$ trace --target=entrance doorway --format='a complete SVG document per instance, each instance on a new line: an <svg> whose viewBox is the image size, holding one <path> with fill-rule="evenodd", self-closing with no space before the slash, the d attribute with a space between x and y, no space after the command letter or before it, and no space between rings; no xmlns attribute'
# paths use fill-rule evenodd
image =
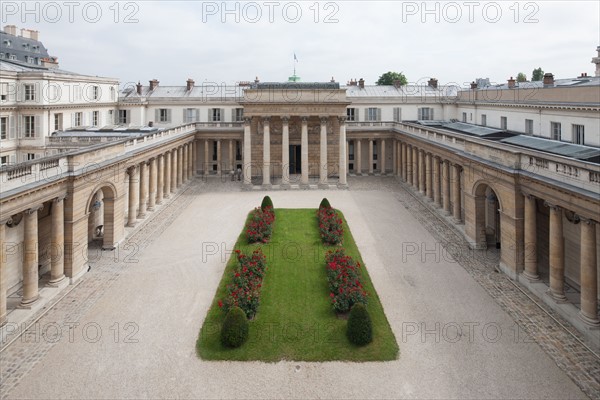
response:
<svg viewBox="0 0 600 400"><path fill-rule="evenodd" d="M289 145L289 162L290 160L289 171L290 175L295 174L301 174L301 145Z"/></svg>

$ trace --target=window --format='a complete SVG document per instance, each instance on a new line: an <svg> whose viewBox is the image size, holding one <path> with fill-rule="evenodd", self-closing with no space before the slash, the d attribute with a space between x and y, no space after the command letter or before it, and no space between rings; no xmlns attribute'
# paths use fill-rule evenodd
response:
<svg viewBox="0 0 600 400"><path fill-rule="evenodd" d="M62 131L63 123L63 114L61 113L56 113L58 114L54 114L54 131Z"/></svg>
<svg viewBox="0 0 600 400"><path fill-rule="evenodd" d="M584 141L584 125L581 125L573 124L573 131L572 133L573 143L582 145L585 144Z"/></svg>
<svg viewBox="0 0 600 400"><path fill-rule="evenodd" d="M209 109L209 121L214 122L218 122L222 121L222 110L218 108L213 108Z"/></svg>
<svg viewBox="0 0 600 400"><path fill-rule="evenodd" d="M357 121L356 114L357 116L356 110L355 108L347 108L347 121Z"/></svg>
<svg viewBox="0 0 600 400"><path fill-rule="evenodd" d="M242 122L243 120L243 108L237 108L233 110L233 122Z"/></svg>
<svg viewBox="0 0 600 400"><path fill-rule="evenodd" d="M550 128L551 138L553 140L561 140L561 124L556 122L551 122L551 130Z"/></svg>
<svg viewBox="0 0 600 400"><path fill-rule="evenodd" d="M507 128L507 117L501 116L500 119L500 127L502 130L506 130Z"/></svg>
<svg viewBox="0 0 600 400"><path fill-rule="evenodd" d="M349 141L348 144L349 144L348 149L348 156L350 161L354 161L354 141Z"/></svg>
<svg viewBox="0 0 600 400"><path fill-rule="evenodd" d="M5 54L1 52L0 53L0 59L4 59L5 58Z"/></svg>
<svg viewBox="0 0 600 400"><path fill-rule="evenodd" d="M35 116L24 116L23 119L24 137L27 138L31 138L35 137Z"/></svg>
<svg viewBox="0 0 600 400"><path fill-rule="evenodd" d="M8 164L8 156L4 156L0 157L0 166L4 166Z"/></svg>
<svg viewBox="0 0 600 400"><path fill-rule="evenodd" d="M9 59L12 60L16 60L17 58L15 54L9 54Z"/></svg>
<svg viewBox="0 0 600 400"><path fill-rule="evenodd" d="M162 108L164 109L157 109L156 116L156 120L159 122L163 123L167 123L171 122L171 111L170 109L166 109Z"/></svg>
<svg viewBox="0 0 600 400"><path fill-rule="evenodd" d="M197 122L199 118L198 119L199 115L198 109L190 108L188 108L183 110L183 119L184 123L188 123Z"/></svg>
<svg viewBox="0 0 600 400"><path fill-rule="evenodd" d="M434 118L434 112L433 108L422 107L424 108L418 108L418 119L421 120L433 120Z"/></svg>
<svg viewBox="0 0 600 400"><path fill-rule="evenodd" d="M1 83L0 84L0 100L4 101L8 99L8 84L7 82L3 82Z"/></svg>
<svg viewBox="0 0 600 400"><path fill-rule="evenodd" d="M25 92L24 93L24 100L27 101L34 101L35 99L35 85L31 84L25 84L24 87Z"/></svg>
<svg viewBox="0 0 600 400"><path fill-rule="evenodd" d="M7 139L8 125L8 117L0 117L0 140L5 140Z"/></svg>
<svg viewBox="0 0 600 400"><path fill-rule="evenodd" d="M118 113L118 123L121 124L129 124L130 116L129 110L119 110Z"/></svg>
<svg viewBox="0 0 600 400"><path fill-rule="evenodd" d="M366 113L365 120L368 121L380 121L381 119L381 109L373 107L372 107L365 109Z"/></svg>
<svg viewBox="0 0 600 400"><path fill-rule="evenodd" d="M110 89L110 97L111 101L115 101L115 97L116 97L115 93L115 89L116 88L112 87Z"/></svg>
<svg viewBox="0 0 600 400"><path fill-rule="evenodd" d="M393 110L393 120L396 122L401 122L401 108L399 107L395 107Z"/></svg>
<svg viewBox="0 0 600 400"><path fill-rule="evenodd" d="M6 39L4 41L4 47L9 48L11 47L11 41Z"/></svg>
<svg viewBox="0 0 600 400"><path fill-rule="evenodd" d="M462 122L465 123L467 122L467 114L468 113L464 112L462 114Z"/></svg>
<svg viewBox="0 0 600 400"><path fill-rule="evenodd" d="M27 158L28 162L30 160L34 160L35 158L35 154L33 153L27 153Z"/></svg>
<svg viewBox="0 0 600 400"><path fill-rule="evenodd" d="M93 111L92 114L92 126L97 127L99 124L99 112L97 111Z"/></svg>
<svg viewBox="0 0 600 400"><path fill-rule="evenodd" d="M73 125L74 127L78 127L82 126L83 121L83 113L81 112L76 112L74 115Z"/></svg>
<svg viewBox="0 0 600 400"><path fill-rule="evenodd" d="M373 142L373 159L374 161L378 160L377 143L378 143L375 139ZM375 164L374 167L375 169Z"/></svg>
<svg viewBox="0 0 600 400"><path fill-rule="evenodd" d="M92 89L92 96L93 100L98 100L99 96L99 87L97 86L93 86Z"/></svg>
<svg viewBox="0 0 600 400"><path fill-rule="evenodd" d="M487 126L487 116L486 114L482 114L481 117L481 125L483 126Z"/></svg>
<svg viewBox="0 0 600 400"><path fill-rule="evenodd" d="M525 133L529 135L533 135L533 120L529 119L525 119Z"/></svg>
<svg viewBox="0 0 600 400"><path fill-rule="evenodd" d="M115 115L114 110L108 110L108 121L112 124L118 123L115 120Z"/></svg>

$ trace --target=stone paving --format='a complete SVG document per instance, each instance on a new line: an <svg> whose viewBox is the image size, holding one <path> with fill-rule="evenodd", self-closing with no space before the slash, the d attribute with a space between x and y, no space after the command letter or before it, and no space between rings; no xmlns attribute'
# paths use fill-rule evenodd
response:
<svg viewBox="0 0 600 400"><path fill-rule="evenodd" d="M582 344L582 340L574 329L564 320L542 304L538 306L526 296L527 290L496 271L497 255L493 252L475 252L469 249L461 235L441 217L432 211L431 206L418 195L414 195L391 177L358 177L349 179L351 191L369 191L373 190L389 192L423 225L446 250L516 323L520 329L517 339L521 342L535 341L546 353L571 379L578 387L592 399L600 398L600 359ZM52 339L53 332L41 332L39 327L48 328L53 322L64 328L79 321L106 293L114 283L118 281L129 261L135 260L136 255L148 247L191 203L198 194L204 192L234 192L242 190L236 182L222 182L210 178L201 185L197 182L183 188L171 202L165 205L128 237L127 243L121 246L119 252L103 252L100 259L90 260L91 270L76 287L70 287L65 290L64 298L32 317L31 321L37 321L28 331L0 353L0 398L7 398L20 381L43 359L56 343Z"/></svg>

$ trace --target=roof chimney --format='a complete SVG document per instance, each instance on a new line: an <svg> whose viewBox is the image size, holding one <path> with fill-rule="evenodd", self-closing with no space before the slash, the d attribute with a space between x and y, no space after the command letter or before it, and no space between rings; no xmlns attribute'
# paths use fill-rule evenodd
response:
<svg viewBox="0 0 600 400"><path fill-rule="evenodd" d="M136 86L136 90L138 95L142 95L142 92L143 86L139 81L138 84Z"/></svg>
<svg viewBox="0 0 600 400"><path fill-rule="evenodd" d="M193 79L189 78L186 82L186 89L188 92L192 90L194 86L195 83Z"/></svg>
<svg viewBox="0 0 600 400"><path fill-rule="evenodd" d="M29 30L31 39L38 41L39 41L39 31L33 30Z"/></svg>
<svg viewBox="0 0 600 400"><path fill-rule="evenodd" d="M592 63L596 64L595 76L598 77L600 77L600 46L598 46L596 50L597 50L598 56L593 58L592 61Z"/></svg>
<svg viewBox="0 0 600 400"><path fill-rule="evenodd" d="M543 83L544 87L554 87L554 75L551 73L545 73L543 79Z"/></svg>
<svg viewBox="0 0 600 400"><path fill-rule="evenodd" d="M254 82L257 84L261 81L259 79L256 75Z"/></svg>
<svg viewBox="0 0 600 400"><path fill-rule="evenodd" d="M511 76L511 77L508 81L508 88L511 89L515 88L516 84L516 83L515 79Z"/></svg>
<svg viewBox="0 0 600 400"><path fill-rule="evenodd" d="M430 78L428 82L428 86L429 86L434 89L437 89L438 87L438 80L435 78Z"/></svg>
<svg viewBox="0 0 600 400"><path fill-rule="evenodd" d="M478 84L474 81L472 83L471 81L470 87L473 91L474 90L478 88Z"/></svg>
<svg viewBox="0 0 600 400"><path fill-rule="evenodd" d="M331 80L329 81L333 83L335 82L335 81L334 77L332 76Z"/></svg>
<svg viewBox="0 0 600 400"><path fill-rule="evenodd" d="M7 25L4 27L4 31L8 34L15 36L16 36L17 32L17 29L15 25Z"/></svg>
<svg viewBox="0 0 600 400"><path fill-rule="evenodd" d="M359 88L364 89L364 84L365 82L363 78L361 78L358 82Z"/></svg>
<svg viewBox="0 0 600 400"><path fill-rule="evenodd" d="M31 38L30 35L30 30L28 29L22 28L21 31L21 37L26 38Z"/></svg>
<svg viewBox="0 0 600 400"><path fill-rule="evenodd" d="M351 78L352 79L348 82L348 86L357 86L357 82L356 80Z"/></svg>
<svg viewBox="0 0 600 400"><path fill-rule="evenodd" d="M149 86L150 86L149 90L152 91L159 85L159 81L155 79L153 79L149 81Z"/></svg>

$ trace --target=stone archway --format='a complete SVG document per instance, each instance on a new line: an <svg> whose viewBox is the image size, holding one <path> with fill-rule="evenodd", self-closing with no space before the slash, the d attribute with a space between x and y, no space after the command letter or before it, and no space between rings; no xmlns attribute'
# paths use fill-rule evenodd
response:
<svg viewBox="0 0 600 400"><path fill-rule="evenodd" d="M87 242L90 243L96 240L100 240L102 244L102 249L113 249L119 238L116 237L116 224L123 223L116 220L115 206L116 190L111 184L106 183L95 188L87 203L86 210L86 214L88 218L87 233Z"/></svg>
<svg viewBox="0 0 600 400"><path fill-rule="evenodd" d="M486 182L477 183L473 192L475 207L473 218L475 238L473 237L477 248L482 249L493 248L502 249L501 219L501 214L502 210L501 201L496 190Z"/></svg>

